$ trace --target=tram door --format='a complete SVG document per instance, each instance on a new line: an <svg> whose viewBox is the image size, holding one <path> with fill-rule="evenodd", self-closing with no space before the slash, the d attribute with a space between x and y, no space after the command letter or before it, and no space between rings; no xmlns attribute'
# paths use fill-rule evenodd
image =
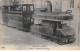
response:
<svg viewBox="0 0 80 52"><path fill-rule="evenodd" d="M24 26L23 24L24 30L30 31L31 21L32 16L34 9L34 8L33 4L25 4L27 5L23 5L23 22Z"/></svg>

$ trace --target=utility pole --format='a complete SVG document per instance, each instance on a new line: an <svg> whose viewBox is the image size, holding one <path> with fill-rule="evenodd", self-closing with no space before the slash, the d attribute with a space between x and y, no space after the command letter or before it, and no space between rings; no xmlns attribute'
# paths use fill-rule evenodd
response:
<svg viewBox="0 0 80 52"><path fill-rule="evenodd" d="M79 18L78 29L78 33L79 35L80 27L80 2L78 3L79 13Z"/></svg>
<svg viewBox="0 0 80 52"><path fill-rule="evenodd" d="M34 4L34 0L32 0L32 4Z"/></svg>
<svg viewBox="0 0 80 52"><path fill-rule="evenodd" d="M78 4L79 12L79 18L78 29L78 45L79 47L79 43L80 39L79 41L80 35L79 37L80 31L80 0Z"/></svg>
<svg viewBox="0 0 80 52"><path fill-rule="evenodd" d="M63 4L62 0L61 1L61 12L62 10L62 2Z"/></svg>
<svg viewBox="0 0 80 52"><path fill-rule="evenodd" d="M43 6L43 2L42 4L43 0L41 0L41 9Z"/></svg>

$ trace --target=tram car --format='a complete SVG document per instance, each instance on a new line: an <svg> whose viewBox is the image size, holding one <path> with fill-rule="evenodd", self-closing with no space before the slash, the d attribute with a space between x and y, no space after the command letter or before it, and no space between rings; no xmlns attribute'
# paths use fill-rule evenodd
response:
<svg viewBox="0 0 80 52"><path fill-rule="evenodd" d="M34 9L34 5L32 4L24 4L20 5L7 5L3 6L3 11L2 9L3 14L2 12L3 16L3 24L9 27L15 28L19 30L30 31L31 21L32 16Z"/></svg>
<svg viewBox="0 0 80 52"><path fill-rule="evenodd" d="M66 44L73 43L75 40L75 31L70 25L70 21L73 20L73 15L70 13L73 11L69 10L68 10L64 12L61 11L57 12L52 12L51 7L52 9L51 4L52 3L48 2L48 7L45 9L40 8L42 9L36 9L34 13L32 18L33 18L34 23L31 27L31 31L32 35L42 38L49 40L61 45Z"/></svg>
<svg viewBox="0 0 80 52"><path fill-rule="evenodd" d="M31 31L32 35L34 35L42 38L47 39L51 41L53 41L59 44L66 44L73 43L75 40L75 30L71 27L70 26L70 22L73 18L73 16L71 14L63 13L56 14L44 12L40 12L42 13L35 14L33 15L34 23L31 27ZM38 22L38 23L35 22L39 21Z"/></svg>

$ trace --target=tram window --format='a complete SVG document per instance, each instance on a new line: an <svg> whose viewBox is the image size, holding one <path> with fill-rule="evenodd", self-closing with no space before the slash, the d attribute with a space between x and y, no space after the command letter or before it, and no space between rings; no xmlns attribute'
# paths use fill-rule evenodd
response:
<svg viewBox="0 0 80 52"><path fill-rule="evenodd" d="M31 7L30 5L30 10L33 11L34 10L32 5Z"/></svg>
<svg viewBox="0 0 80 52"><path fill-rule="evenodd" d="M68 22L63 22L62 25L62 27L65 27L70 26L70 22L66 21Z"/></svg>
<svg viewBox="0 0 80 52"><path fill-rule="evenodd" d="M8 10L10 10L10 7L8 7Z"/></svg>
<svg viewBox="0 0 80 52"><path fill-rule="evenodd" d="M62 25L61 22L58 22L58 28L61 29L62 29Z"/></svg>
<svg viewBox="0 0 80 52"><path fill-rule="evenodd" d="M22 6L17 6L19 7L16 7L17 12L18 11L22 10L21 7Z"/></svg>
<svg viewBox="0 0 80 52"><path fill-rule="evenodd" d="M62 27L66 27L67 25L65 22L62 26Z"/></svg>
<svg viewBox="0 0 80 52"><path fill-rule="evenodd" d="M26 11L26 6L23 6L23 11Z"/></svg>

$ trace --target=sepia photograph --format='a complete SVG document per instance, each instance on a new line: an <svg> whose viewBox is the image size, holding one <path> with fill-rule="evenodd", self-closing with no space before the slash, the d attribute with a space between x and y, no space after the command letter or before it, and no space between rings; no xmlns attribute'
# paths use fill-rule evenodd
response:
<svg viewBox="0 0 80 52"><path fill-rule="evenodd" d="M80 50L80 0L0 0L0 50L63 50L61 49L66 50Z"/></svg>

